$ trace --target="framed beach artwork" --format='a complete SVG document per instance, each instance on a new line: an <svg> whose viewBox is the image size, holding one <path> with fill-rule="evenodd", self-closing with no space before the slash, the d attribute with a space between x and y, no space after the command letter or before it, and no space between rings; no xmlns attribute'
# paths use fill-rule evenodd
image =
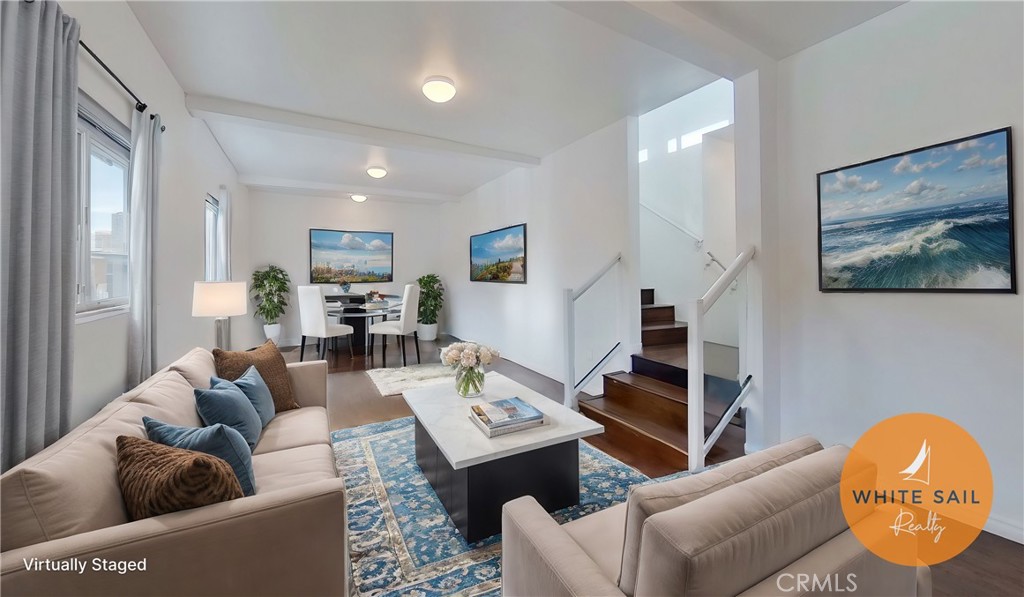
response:
<svg viewBox="0 0 1024 597"><path fill-rule="evenodd" d="M374 283L393 281L393 232L352 231L318 229L309 229L310 271L310 282L314 284Z"/></svg>
<svg viewBox="0 0 1024 597"><path fill-rule="evenodd" d="M524 223L476 235L470 236L470 280L478 282L521 283L527 282L526 235L526 224Z"/></svg>
<svg viewBox="0 0 1024 597"><path fill-rule="evenodd" d="M1008 127L818 174L819 242L819 289L824 292L949 292L1016 293L1011 144L1011 133Z"/></svg>

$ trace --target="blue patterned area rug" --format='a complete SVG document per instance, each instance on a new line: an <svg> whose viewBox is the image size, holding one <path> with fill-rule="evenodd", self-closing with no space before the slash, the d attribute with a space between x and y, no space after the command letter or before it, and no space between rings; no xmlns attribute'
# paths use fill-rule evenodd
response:
<svg viewBox="0 0 1024 597"><path fill-rule="evenodd" d="M379 596L500 595L500 535L470 544L463 539L415 462L414 418L406 418L332 432L332 439L339 470L346 483L348 526L354 588L358 596ZM553 516L560 524L625 501L630 486L651 481L645 475L584 442L580 442L580 505L556 512Z"/></svg>

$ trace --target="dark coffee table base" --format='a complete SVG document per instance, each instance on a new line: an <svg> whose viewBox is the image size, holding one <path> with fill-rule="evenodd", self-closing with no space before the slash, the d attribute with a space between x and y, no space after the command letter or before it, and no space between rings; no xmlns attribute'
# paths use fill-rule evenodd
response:
<svg viewBox="0 0 1024 597"><path fill-rule="evenodd" d="M457 470L453 469L417 418L415 425L415 442L417 463L458 529L467 542L476 542L501 532L501 509L506 502L525 495L531 495L549 512L579 504L579 453L578 440L569 441Z"/></svg>

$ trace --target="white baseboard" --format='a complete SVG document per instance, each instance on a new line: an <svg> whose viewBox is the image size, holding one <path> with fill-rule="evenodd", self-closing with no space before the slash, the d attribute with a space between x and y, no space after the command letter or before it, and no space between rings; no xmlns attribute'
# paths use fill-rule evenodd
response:
<svg viewBox="0 0 1024 597"><path fill-rule="evenodd" d="M984 528L985 531L1020 544L1024 544L1024 528L1019 521L1013 521L991 514Z"/></svg>

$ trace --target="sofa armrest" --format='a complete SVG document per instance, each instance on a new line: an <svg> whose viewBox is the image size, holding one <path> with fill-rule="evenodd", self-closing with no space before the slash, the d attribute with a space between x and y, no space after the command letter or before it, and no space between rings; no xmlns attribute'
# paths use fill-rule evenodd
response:
<svg viewBox="0 0 1024 597"><path fill-rule="evenodd" d="M286 364L295 399L301 407L313 406L327 407L327 380L328 368L326 360L292 363Z"/></svg>
<svg viewBox="0 0 1024 597"><path fill-rule="evenodd" d="M568 534L551 517L532 496L525 496L506 503L502 510L502 596L611 596L624 597L613 580L606 578L599 567Z"/></svg>
<svg viewBox="0 0 1024 597"><path fill-rule="evenodd" d="M176 512L11 550L2 554L0 588L5 595L296 595L345 595L348 575L344 483L342 479L331 479L215 504L197 509ZM41 561L76 560L86 566L83 573L25 569L34 557ZM93 569L96 562L144 562L145 570L122 573Z"/></svg>

